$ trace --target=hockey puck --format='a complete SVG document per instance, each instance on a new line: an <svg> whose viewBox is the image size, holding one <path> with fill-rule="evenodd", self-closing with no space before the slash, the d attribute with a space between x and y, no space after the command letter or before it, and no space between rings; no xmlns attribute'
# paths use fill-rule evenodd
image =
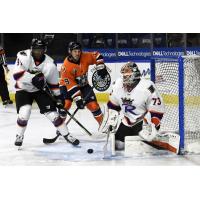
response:
<svg viewBox="0 0 200 200"><path fill-rule="evenodd" d="M93 149L89 149L86 151L90 154L94 153L93 152Z"/></svg>

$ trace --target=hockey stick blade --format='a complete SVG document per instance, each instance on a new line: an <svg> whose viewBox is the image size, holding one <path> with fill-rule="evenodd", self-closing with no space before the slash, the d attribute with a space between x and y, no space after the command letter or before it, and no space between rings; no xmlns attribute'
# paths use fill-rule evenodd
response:
<svg viewBox="0 0 200 200"><path fill-rule="evenodd" d="M50 144L55 142L60 135L59 134L55 136L57 137L51 138L43 138L43 143L46 144Z"/></svg>

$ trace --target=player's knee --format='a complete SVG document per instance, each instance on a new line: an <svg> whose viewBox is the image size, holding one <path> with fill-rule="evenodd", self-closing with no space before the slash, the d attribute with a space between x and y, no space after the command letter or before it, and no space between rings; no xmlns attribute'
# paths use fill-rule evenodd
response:
<svg viewBox="0 0 200 200"><path fill-rule="evenodd" d="M71 108L72 102L71 100L65 100L65 107L64 105L65 109L69 110Z"/></svg>
<svg viewBox="0 0 200 200"><path fill-rule="evenodd" d="M47 112L49 113L45 113L45 116L53 123L55 127L58 127L63 124L64 120L61 118L57 112Z"/></svg>
<svg viewBox="0 0 200 200"><path fill-rule="evenodd" d="M27 125L28 121L30 117L31 111L31 105L25 105L21 107L20 108L18 115L17 124L22 127L28 126Z"/></svg>
<svg viewBox="0 0 200 200"><path fill-rule="evenodd" d="M55 127L60 127L58 126L62 125L64 120L59 116L60 117L55 118L53 122L53 123Z"/></svg>
<svg viewBox="0 0 200 200"><path fill-rule="evenodd" d="M18 126L22 127L26 127L28 122L28 120L23 120L25 119L18 118L17 121Z"/></svg>
<svg viewBox="0 0 200 200"><path fill-rule="evenodd" d="M92 112L96 111L96 110L100 109L100 108L99 104L95 101L91 101L93 102L90 102L86 105L88 109Z"/></svg>
<svg viewBox="0 0 200 200"><path fill-rule="evenodd" d="M100 107L98 103L96 102L91 102L87 104L87 108L91 111L93 115L99 123L100 125L103 119L103 115Z"/></svg>

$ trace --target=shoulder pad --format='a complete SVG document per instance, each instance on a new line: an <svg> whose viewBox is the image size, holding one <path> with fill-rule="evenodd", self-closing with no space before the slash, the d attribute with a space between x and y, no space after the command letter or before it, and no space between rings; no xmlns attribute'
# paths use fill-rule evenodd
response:
<svg viewBox="0 0 200 200"><path fill-rule="evenodd" d="M29 65L30 59L30 54L28 50L24 50L17 53L17 59L19 59L22 64L22 65L27 66Z"/></svg>
<svg viewBox="0 0 200 200"><path fill-rule="evenodd" d="M152 85L147 89L152 93L154 93L155 89L153 85Z"/></svg>
<svg viewBox="0 0 200 200"><path fill-rule="evenodd" d="M27 56L27 53L24 51L20 51L19 54L23 56Z"/></svg>

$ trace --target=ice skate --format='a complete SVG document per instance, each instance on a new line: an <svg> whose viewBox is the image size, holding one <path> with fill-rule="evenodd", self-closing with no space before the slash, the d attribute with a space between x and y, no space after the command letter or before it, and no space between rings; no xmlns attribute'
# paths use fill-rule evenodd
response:
<svg viewBox="0 0 200 200"><path fill-rule="evenodd" d="M79 143L80 143L78 139L74 138L72 135L68 134L68 135L63 136L67 142L68 142L75 146L79 145Z"/></svg>
<svg viewBox="0 0 200 200"><path fill-rule="evenodd" d="M25 135L16 135L15 146L21 147L23 142L24 136Z"/></svg>
<svg viewBox="0 0 200 200"><path fill-rule="evenodd" d="M8 105L13 104L13 101L11 100L6 100L2 102L2 105L6 108Z"/></svg>

